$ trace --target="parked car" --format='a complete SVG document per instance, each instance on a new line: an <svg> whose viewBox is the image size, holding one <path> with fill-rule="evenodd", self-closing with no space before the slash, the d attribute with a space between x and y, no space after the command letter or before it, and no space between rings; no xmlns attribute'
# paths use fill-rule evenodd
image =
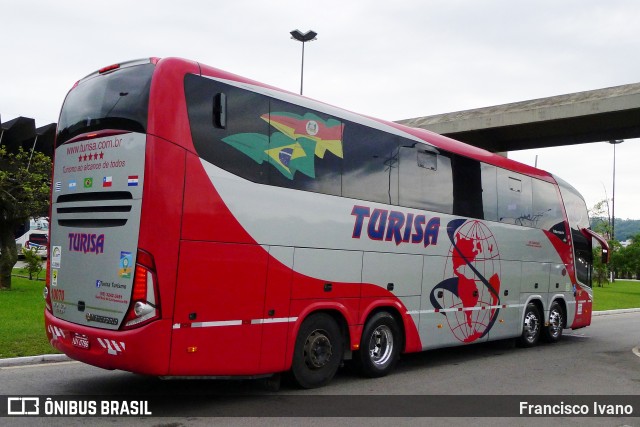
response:
<svg viewBox="0 0 640 427"><path fill-rule="evenodd" d="M22 248L28 249L35 248L37 254L43 258L46 258L48 255L48 234L42 230L36 230L30 230L16 240L16 244L19 257L22 257Z"/></svg>

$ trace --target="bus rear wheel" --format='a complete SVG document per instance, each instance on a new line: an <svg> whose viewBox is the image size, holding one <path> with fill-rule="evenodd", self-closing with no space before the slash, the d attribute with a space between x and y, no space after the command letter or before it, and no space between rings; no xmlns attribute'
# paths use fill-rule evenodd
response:
<svg viewBox="0 0 640 427"><path fill-rule="evenodd" d="M339 325L331 316L325 313L318 313L310 316L302 323L296 341L292 364L292 373L294 381L302 388L314 388L323 386L330 382L336 373L342 360L344 347L343 340Z"/></svg>
<svg viewBox="0 0 640 427"><path fill-rule="evenodd" d="M558 302L554 301L551 305L549 311L549 325L544 328L542 337L545 342L553 343L557 342L561 338L563 330L565 324L564 311Z"/></svg>
<svg viewBox="0 0 640 427"><path fill-rule="evenodd" d="M538 309L534 303L529 303L526 307L523 324L523 331L517 343L522 347L532 347L536 345L540 337L542 322L542 318Z"/></svg>
<svg viewBox="0 0 640 427"><path fill-rule="evenodd" d="M373 378L385 376L391 371L397 362L401 346L400 329L396 320L392 315L386 312L379 312L369 319L366 324L362 335L359 354L357 361L361 372L365 376Z"/></svg>

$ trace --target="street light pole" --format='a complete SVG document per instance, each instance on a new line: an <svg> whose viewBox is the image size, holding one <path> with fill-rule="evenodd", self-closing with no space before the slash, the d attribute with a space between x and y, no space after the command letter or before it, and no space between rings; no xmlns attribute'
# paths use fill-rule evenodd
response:
<svg viewBox="0 0 640 427"><path fill-rule="evenodd" d="M615 189L616 167L616 145L621 143L625 140L610 140L609 143L613 145L613 154L614 152L613 161L613 182L612 205L612 219L611 228L612 226L611 238L612 242L615 238Z"/></svg>
<svg viewBox="0 0 640 427"><path fill-rule="evenodd" d="M305 43L311 41L316 40L317 33L311 30L304 33L296 29L290 32L292 39L302 42L302 58L301 73L300 94L303 95L303 87L304 65L304 48Z"/></svg>

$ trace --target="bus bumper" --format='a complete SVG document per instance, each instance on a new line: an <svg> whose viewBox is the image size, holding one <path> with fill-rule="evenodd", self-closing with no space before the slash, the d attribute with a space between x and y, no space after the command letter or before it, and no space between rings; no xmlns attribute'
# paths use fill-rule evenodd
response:
<svg viewBox="0 0 640 427"><path fill-rule="evenodd" d="M114 331L85 327L56 318L52 313L45 309L45 327L48 339L51 345L71 358L91 365L110 370L117 369L142 374L158 376L167 375L169 370L171 321L162 319L136 329L124 331Z"/></svg>

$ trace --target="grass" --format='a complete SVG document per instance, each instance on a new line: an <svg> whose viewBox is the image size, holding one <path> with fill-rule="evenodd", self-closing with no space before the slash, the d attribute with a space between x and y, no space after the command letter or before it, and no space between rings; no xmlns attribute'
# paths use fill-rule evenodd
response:
<svg viewBox="0 0 640 427"><path fill-rule="evenodd" d="M594 310L597 311L640 307L640 282L620 280L616 280L614 283L606 284L602 287L594 286L593 290L594 294Z"/></svg>
<svg viewBox="0 0 640 427"><path fill-rule="evenodd" d="M42 296L44 281L37 281L14 276L12 280L12 289L0 291L0 358L18 357L45 354L58 353L48 342L44 327L44 300ZM594 294L594 311L629 308L640 308L640 282L617 280L615 283L593 288ZM14 274L29 276L24 270L14 270Z"/></svg>
<svg viewBox="0 0 640 427"><path fill-rule="evenodd" d="M43 296L44 281L37 281L13 276L12 281L12 290L0 290L0 358L18 357L44 354L59 353L49 344L46 334L44 324L44 301ZM29 276L26 271L14 270L14 274Z"/></svg>

